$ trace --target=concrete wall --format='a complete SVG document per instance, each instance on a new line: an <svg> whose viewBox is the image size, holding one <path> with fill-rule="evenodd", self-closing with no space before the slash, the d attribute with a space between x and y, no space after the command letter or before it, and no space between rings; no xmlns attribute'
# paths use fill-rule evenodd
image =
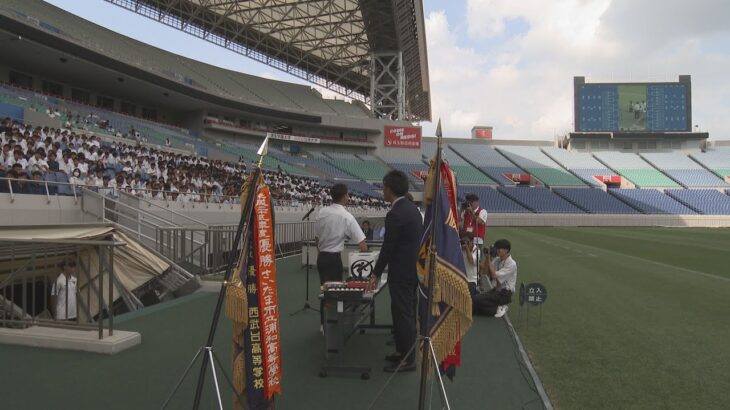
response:
<svg viewBox="0 0 730 410"><path fill-rule="evenodd" d="M678 227L730 227L730 215L720 216L698 215L609 215L587 214L489 214L487 226L563 226L567 227L590 226L623 226L650 227L655 226Z"/></svg>
<svg viewBox="0 0 730 410"><path fill-rule="evenodd" d="M155 201L155 204L161 206L161 208L146 202L140 203L140 209L155 215L164 216L166 209L200 221L209 224L234 224L238 223L240 216L240 205L236 204L231 205L221 204L185 203ZM303 206L280 206L275 208L277 223L301 221L302 218L311 208ZM382 211L369 211L350 209L354 216L359 219L366 218L384 218L386 212Z"/></svg>
<svg viewBox="0 0 730 410"><path fill-rule="evenodd" d="M730 227L730 215L722 216L690 215L607 215L585 214L498 214L494 213L489 215L488 226L563 226L567 227L588 226L628 226L707 227ZM82 212L82 200L61 196L51 196L49 201L46 196L18 194L14 195L12 201L10 194L4 193L0 195L0 226L25 225L40 225L70 223L97 222L96 217ZM156 201L157 207L142 201L139 205L140 209L164 218L169 210L208 224L236 224L240 216L240 205L167 203L163 201ZM276 207L276 219L278 223L301 221L309 207ZM363 211L353 210L353 214L360 220L367 218L379 226L386 212Z"/></svg>
<svg viewBox="0 0 730 410"><path fill-rule="evenodd" d="M25 108L24 111L24 122L27 124L32 124L34 127L39 126L43 127L60 128L61 126L61 121L57 118L52 118L44 112L40 112Z"/></svg>
<svg viewBox="0 0 730 410"><path fill-rule="evenodd" d="M46 196L37 195L15 194L11 200L11 195L3 192L0 196L0 226L25 225L38 225L71 223L94 222L98 221L96 217L82 210L82 197L76 200L72 197L60 196L50 196L50 202ZM174 212L210 225L223 224L237 224L240 217L240 205L207 204L199 203L186 203L155 201L154 205L140 200L139 205L140 210L165 218L170 218L169 212ZM288 206L284 207L276 207L276 222L299 222L310 208L302 206L298 207ZM385 217L385 211L368 211L353 209L352 213L359 219L379 220ZM88 209L94 209L93 214L100 214L100 205L92 204L86 204Z"/></svg>
<svg viewBox="0 0 730 410"><path fill-rule="evenodd" d="M81 210L81 197L76 200L72 197L60 196L51 196L49 201L48 197L38 195L16 194L12 195L3 192L0 196L0 226L25 225L43 225L71 223L98 222L95 217L83 214Z"/></svg>

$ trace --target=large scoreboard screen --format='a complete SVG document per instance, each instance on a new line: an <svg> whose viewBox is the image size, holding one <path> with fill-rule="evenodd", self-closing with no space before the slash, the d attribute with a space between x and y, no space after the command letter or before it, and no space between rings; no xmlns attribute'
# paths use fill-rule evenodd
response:
<svg viewBox="0 0 730 410"><path fill-rule="evenodd" d="M680 76L680 81L675 83L585 83L584 77L576 77L574 94L575 104L575 131L581 132L691 132L691 85L689 76Z"/></svg>

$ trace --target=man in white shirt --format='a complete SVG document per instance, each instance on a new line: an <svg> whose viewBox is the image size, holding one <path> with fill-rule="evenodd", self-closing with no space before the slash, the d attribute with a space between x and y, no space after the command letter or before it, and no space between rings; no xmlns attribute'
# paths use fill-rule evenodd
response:
<svg viewBox="0 0 730 410"><path fill-rule="evenodd" d="M487 251L487 268L489 278L495 281L495 286L485 293L477 295L473 297L473 308L474 314L479 314L488 316L501 317L506 313L508 305L511 303L512 296L515 291L517 272L517 264L511 256L511 245L509 241L505 239L499 239L494 244L497 253L497 257L493 259Z"/></svg>
<svg viewBox="0 0 730 410"><path fill-rule="evenodd" d="M75 321L77 317L77 278L73 275L77 264L73 261L63 261L59 266L63 271L58 277L52 287L51 294L51 305L54 310L54 317L58 320Z"/></svg>
<svg viewBox="0 0 730 410"><path fill-rule="evenodd" d="M48 165L45 159L45 152L40 149L37 149L34 154L28 161L28 169L31 171L37 171L44 172L48 171Z"/></svg>
<svg viewBox="0 0 730 410"><path fill-rule="evenodd" d="M316 222L316 234L319 253L317 265L322 283L329 280L341 280L343 267L341 263L340 254L344 249L345 240L349 239L352 242L357 243L362 252L368 251L365 236L355 218L344 207L350 201L346 185L342 184L336 184L330 189L333 200L332 204L320 210Z"/></svg>
<svg viewBox="0 0 730 410"><path fill-rule="evenodd" d="M329 281L342 281L343 266L340 253L344 250L345 239L358 244L361 252L367 252L367 246L365 236L354 216L345 209L349 199L347 186L339 183L332 186L330 192L333 199L333 203L319 211L316 221L316 240L318 249L317 266L321 285ZM322 303L319 312L324 312ZM323 321L323 313L320 320Z"/></svg>
<svg viewBox="0 0 730 410"><path fill-rule="evenodd" d="M460 242L465 265L465 271L467 278L469 290L472 297L478 293L477 289L478 283L478 269L475 252L476 252L473 242L473 238L471 234L466 232L462 229L460 232Z"/></svg>

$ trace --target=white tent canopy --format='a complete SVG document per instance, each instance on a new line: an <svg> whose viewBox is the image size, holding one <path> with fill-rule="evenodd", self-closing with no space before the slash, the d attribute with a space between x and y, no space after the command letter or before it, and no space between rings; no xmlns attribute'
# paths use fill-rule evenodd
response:
<svg viewBox="0 0 730 410"><path fill-rule="evenodd" d="M34 278L45 277L52 282L60 274L58 264L73 253L78 259L79 265L77 269L80 303L88 307L88 312L80 308L81 320L89 320L99 312L98 297L99 272L107 272L108 267L100 266L99 255L108 255L111 249L113 256L113 274L114 278L113 301L123 296L134 298L131 292L170 269L169 263L144 247L134 239L117 230L114 226L103 224L79 225L37 226L0 228L0 284L14 272L13 282L32 277ZM105 304L109 304L108 295L109 275L104 273L102 295Z"/></svg>

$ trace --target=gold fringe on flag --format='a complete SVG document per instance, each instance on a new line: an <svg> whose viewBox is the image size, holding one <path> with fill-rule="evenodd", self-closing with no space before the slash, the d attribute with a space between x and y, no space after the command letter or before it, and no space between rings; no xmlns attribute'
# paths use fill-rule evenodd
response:
<svg viewBox="0 0 730 410"><path fill-rule="evenodd" d="M436 276L435 282L439 289L439 294L440 298L438 300L434 298L433 303L444 302L455 309L466 318L472 320L472 302L466 278L458 271L441 258L437 256Z"/></svg>
<svg viewBox="0 0 730 410"><path fill-rule="evenodd" d="M464 335L472 323L472 304L467 282L461 273L437 255L431 311L433 316L440 316L436 323L431 330L431 340L438 363L442 362L453 350L456 344ZM441 310L439 303L443 303L449 306L445 311ZM424 277L428 276L428 264L425 265L426 272L421 272Z"/></svg>
<svg viewBox="0 0 730 410"><path fill-rule="evenodd" d="M226 290L225 316L234 323L234 328L238 323L243 324L243 328L247 327L248 317L248 301L247 294L239 279L238 283L230 282ZM233 274L238 276L238 270Z"/></svg>

